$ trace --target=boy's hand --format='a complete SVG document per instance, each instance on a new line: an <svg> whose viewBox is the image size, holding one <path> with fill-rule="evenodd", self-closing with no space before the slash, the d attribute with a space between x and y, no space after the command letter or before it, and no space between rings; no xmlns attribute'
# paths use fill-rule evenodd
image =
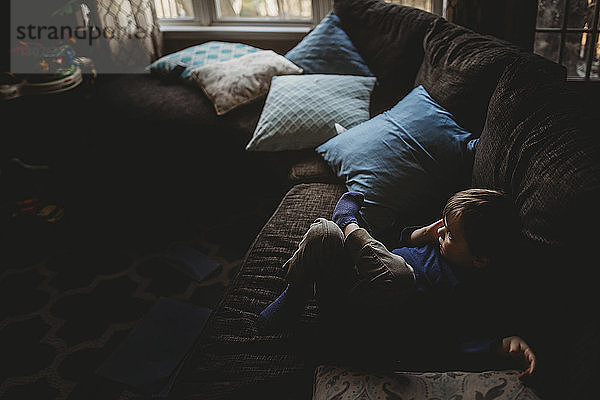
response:
<svg viewBox="0 0 600 400"><path fill-rule="evenodd" d="M522 362L528 366L518 377L522 378L527 375L531 375L534 373L536 365L536 358L533 352L527 343L521 338L517 336L511 336L502 339L501 345L498 350L501 354Z"/></svg>
<svg viewBox="0 0 600 400"><path fill-rule="evenodd" d="M416 247L423 246L430 243L438 243L438 230L445 225L443 219L441 219L429 225L415 230L411 233L410 240L412 245Z"/></svg>

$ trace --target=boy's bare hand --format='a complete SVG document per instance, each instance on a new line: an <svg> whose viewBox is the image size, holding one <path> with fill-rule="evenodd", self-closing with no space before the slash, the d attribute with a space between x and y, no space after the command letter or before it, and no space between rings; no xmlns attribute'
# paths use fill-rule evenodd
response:
<svg viewBox="0 0 600 400"><path fill-rule="evenodd" d="M417 229L411 233L410 239L412 245L418 247L431 243L438 243L438 235L437 230L444 226L444 221L441 219L427 226Z"/></svg>
<svg viewBox="0 0 600 400"><path fill-rule="evenodd" d="M534 373L536 365L536 359L535 355L527 343L521 338L517 336L511 336L502 339L502 343L498 351L502 354L524 363L527 367L518 377L522 378L527 375L531 375Z"/></svg>

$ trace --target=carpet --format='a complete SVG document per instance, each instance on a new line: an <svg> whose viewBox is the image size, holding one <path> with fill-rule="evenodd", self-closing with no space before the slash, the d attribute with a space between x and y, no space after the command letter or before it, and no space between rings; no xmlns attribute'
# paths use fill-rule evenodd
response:
<svg viewBox="0 0 600 400"><path fill-rule="evenodd" d="M0 399L145 399L144 395L126 386L95 375L95 371L161 297L189 303L202 307L214 308L241 265L245 253L277 202L277 197L269 199L256 199L243 210L218 219L208 219L193 227L182 228L175 234L163 234L137 232L132 240L122 240L131 235L121 235L118 241L106 233L91 235L69 221L69 208L65 210L64 223L53 226L26 227L3 238L0 265L0 355ZM164 256L173 245L187 245L199 251L220 264L220 268L199 283L167 262ZM172 226L168 232L176 232Z"/></svg>

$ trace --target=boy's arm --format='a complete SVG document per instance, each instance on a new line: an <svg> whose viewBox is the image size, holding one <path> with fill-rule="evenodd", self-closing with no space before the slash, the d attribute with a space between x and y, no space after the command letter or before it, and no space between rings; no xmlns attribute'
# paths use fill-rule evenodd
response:
<svg viewBox="0 0 600 400"><path fill-rule="evenodd" d="M423 227L410 227L404 228L401 234L400 240L401 246L412 247L420 247L432 243L438 243L438 230L444 226L444 221L441 219L431 224Z"/></svg>

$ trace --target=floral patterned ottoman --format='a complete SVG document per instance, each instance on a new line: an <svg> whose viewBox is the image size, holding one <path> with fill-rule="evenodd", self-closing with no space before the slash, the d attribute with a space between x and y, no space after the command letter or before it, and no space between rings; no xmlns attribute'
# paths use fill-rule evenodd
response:
<svg viewBox="0 0 600 400"><path fill-rule="evenodd" d="M477 373L467 372L429 372L425 373L403 372L398 372L386 374L368 373L336 366L320 365L315 369L315 378L313 390L313 400L387 400L416 399L489 400L526 400L539 400L538 396L518 379L518 372L514 370L482 372Z"/></svg>

